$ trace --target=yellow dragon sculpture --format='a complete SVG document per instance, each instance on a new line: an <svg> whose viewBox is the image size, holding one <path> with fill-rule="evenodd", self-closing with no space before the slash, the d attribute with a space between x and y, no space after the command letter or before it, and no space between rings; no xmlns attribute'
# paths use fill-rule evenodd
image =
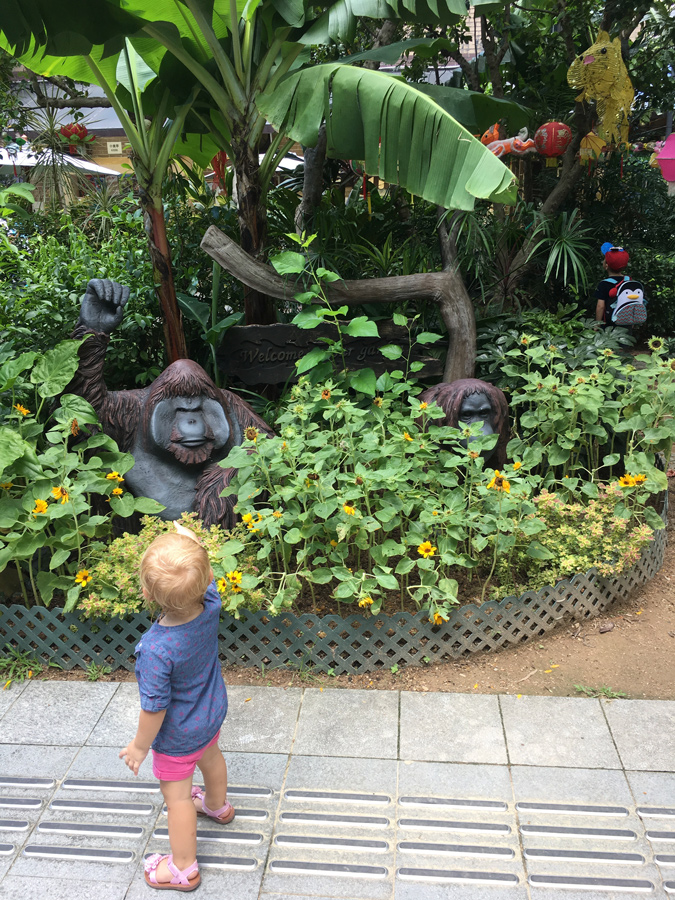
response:
<svg viewBox="0 0 675 900"><path fill-rule="evenodd" d="M595 101L599 119L598 134L609 144L624 145L628 143L629 115L634 98L634 90L621 54L621 43L619 37L611 41L608 33L600 30L596 42L574 61L568 71L567 80L573 89L580 91L576 101Z"/></svg>

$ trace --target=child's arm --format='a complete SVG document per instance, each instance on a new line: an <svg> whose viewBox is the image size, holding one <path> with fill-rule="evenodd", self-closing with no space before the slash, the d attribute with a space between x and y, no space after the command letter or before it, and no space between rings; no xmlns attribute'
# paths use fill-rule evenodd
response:
<svg viewBox="0 0 675 900"><path fill-rule="evenodd" d="M597 300L595 317L597 322L604 322L605 314L605 301L599 297Z"/></svg>
<svg viewBox="0 0 675 900"><path fill-rule="evenodd" d="M119 754L119 758L124 759L126 765L132 770L137 777L140 766L147 756L151 745L162 725L167 710L152 712L141 710L139 717L139 722L136 736Z"/></svg>

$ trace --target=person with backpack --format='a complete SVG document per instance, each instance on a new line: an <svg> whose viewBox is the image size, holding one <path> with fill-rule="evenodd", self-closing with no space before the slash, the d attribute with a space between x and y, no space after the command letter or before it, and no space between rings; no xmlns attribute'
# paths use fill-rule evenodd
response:
<svg viewBox="0 0 675 900"><path fill-rule="evenodd" d="M646 304L643 285L638 281L633 280L623 273L631 258L625 249L607 242L600 247L603 255L603 266L608 275L597 286L595 297L596 301L596 321L604 325L620 325L628 327L644 323L646 319Z"/></svg>

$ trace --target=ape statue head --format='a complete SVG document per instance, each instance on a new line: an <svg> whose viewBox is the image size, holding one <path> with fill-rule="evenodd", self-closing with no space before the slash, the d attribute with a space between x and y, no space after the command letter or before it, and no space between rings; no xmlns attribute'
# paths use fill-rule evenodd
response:
<svg viewBox="0 0 675 900"><path fill-rule="evenodd" d="M476 379L462 379L451 383L443 383L436 385L419 395L419 400L428 403L436 403L445 413L445 418L433 420L435 424L457 428L460 422L467 425L479 422L483 423L481 430L482 435L499 434L499 439L494 449L483 454L487 462L496 468L502 468L506 460L506 447L509 437L509 410L505 395L500 389L489 383Z"/></svg>
<svg viewBox="0 0 675 900"><path fill-rule="evenodd" d="M152 383L142 414L141 427L145 449L171 456L181 464L189 466L201 465L210 459L216 459L223 455L222 450L227 446L231 431L223 404L222 394L199 364L184 358L172 364Z"/></svg>

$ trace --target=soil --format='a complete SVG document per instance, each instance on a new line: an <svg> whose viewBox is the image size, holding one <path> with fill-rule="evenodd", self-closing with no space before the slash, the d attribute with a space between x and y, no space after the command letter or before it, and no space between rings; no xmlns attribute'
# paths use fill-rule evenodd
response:
<svg viewBox="0 0 675 900"><path fill-rule="evenodd" d="M315 674L310 670L282 668L264 671L232 666L224 668L225 681L230 685L330 687L431 692L436 691L571 696L622 696L639 699L675 699L675 681L672 674L675 643L675 479L669 470L669 540L662 569L643 589L597 618L563 625L544 637L511 649L423 667L409 666L394 672L387 670L371 674L334 676ZM53 669L44 673L40 678L83 680L88 676L81 670L66 673ZM134 681L134 674L119 670L99 679L105 681Z"/></svg>

